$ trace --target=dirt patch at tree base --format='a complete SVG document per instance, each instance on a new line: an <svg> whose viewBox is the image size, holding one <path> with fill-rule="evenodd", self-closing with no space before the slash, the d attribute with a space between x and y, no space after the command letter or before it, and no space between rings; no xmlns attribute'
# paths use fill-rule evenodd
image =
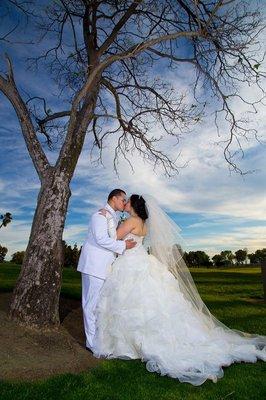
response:
<svg viewBox="0 0 266 400"><path fill-rule="evenodd" d="M91 353L84 348L85 339L84 337L82 311L80 301L75 300L62 297L60 299L60 314L61 326L56 330L42 332L36 329L32 330L9 320L7 314L11 293L0 293L0 352L1 358L0 379L11 380L34 380L65 373L78 373L92 368L98 365L101 361L93 357Z"/></svg>

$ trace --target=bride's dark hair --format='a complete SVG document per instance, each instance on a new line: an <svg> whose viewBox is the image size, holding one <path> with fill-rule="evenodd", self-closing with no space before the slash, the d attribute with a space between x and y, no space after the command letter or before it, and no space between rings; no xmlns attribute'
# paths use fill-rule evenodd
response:
<svg viewBox="0 0 266 400"><path fill-rule="evenodd" d="M135 194L132 194L130 197L130 202L132 207L136 213L141 219L145 221L147 218L148 220L148 214L145 203L146 203L143 197L139 195Z"/></svg>

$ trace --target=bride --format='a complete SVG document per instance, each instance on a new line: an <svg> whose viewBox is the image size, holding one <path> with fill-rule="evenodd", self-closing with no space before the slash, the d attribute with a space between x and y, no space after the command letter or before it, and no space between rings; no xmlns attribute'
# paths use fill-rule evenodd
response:
<svg viewBox="0 0 266 400"><path fill-rule="evenodd" d="M167 215L150 196L141 196L132 194L124 209L131 216L117 228L117 239L134 239L137 243L134 248L117 257L103 286L96 312L96 332L92 351L96 357L131 359L140 359L145 362L147 370L169 376L194 385L200 385L208 379L215 382L224 375L222 368L236 362L256 362L258 358L266 361L266 337L242 332L228 328L212 315L200 297L190 273L182 257L182 240L179 234L179 228ZM142 242L148 247L148 253Z"/></svg>

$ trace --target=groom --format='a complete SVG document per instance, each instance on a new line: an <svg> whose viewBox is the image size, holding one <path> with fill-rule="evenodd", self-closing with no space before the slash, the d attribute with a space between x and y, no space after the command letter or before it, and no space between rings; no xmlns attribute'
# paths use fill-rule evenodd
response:
<svg viewBox="0 0 266 400"><path fill-rule="evenodd" d="M95 312L100 292L106 277L108 269L115 259L116 254L122 254L127 249L132 249L137 243L131 240L116 240L116 230L119 221L115 211L123 211L126 203L126 193L120 189L115 189L108 195L108 201L105 207L107 214L106 216L101 215L98 211L92 215L85 241L82 247L77 270L81 272L82 276L82 302L84 326L86 339L86 348L91 351L93 347L93 340L95 333Z"/></svg>

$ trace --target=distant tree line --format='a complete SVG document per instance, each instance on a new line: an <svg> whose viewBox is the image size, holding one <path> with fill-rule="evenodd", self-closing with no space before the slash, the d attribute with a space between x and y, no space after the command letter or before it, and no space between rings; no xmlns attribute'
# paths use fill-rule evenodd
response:
<svg viewBox="0 0 266 400"><path fill-rule="evenodd" d="M76 268L78 264L79 257L81 249L82 248L79 249L76 243L74 245L72 249L71 245L67 245L65 241L63 241L64 257L64 267L72 267Z"/></svg>
<svg viewBox="0 0 266 400"><path fill-rule="evenodd" d="M79 257L81 249L78 248L77 244L74 244L74 246L69 245L64 241L63 241L64 263L64 267L77 267ZM25 253L25 251L20 251L13 253L10 262L14 263L19 265L22 264ZM5 247L0 245L0 262L3 262L8 251L9 250Z"/></svg>
<svg viewBox="0 0 266 400"><path fill-rule="evenodd" d="M248 253L248 249L240 249L234 252L234 253L230 250L224 250L219 253L214 255L211 259L204 251L192 251L184 253L184 258L187 264L191 267L198 267L202 266L211 267L224 267L234 265L241 265L249 263L252 264L259 264L266 259L266 247L255 251L254 253Z"/></svg>
<svg viewBox="0 0 266 400"><path fill-rule="evenodd" d="M210 256L201 250L196 251L184 252L183 256L185 261L189 267L224 267L234 265L241 265L249 263L252 264L259 264L266 259L266 247L255 251L254 253L248 253L248 249L239 249L233 253L231 250L224 250L210 258ZM64 267L71 267L76 268L77 266L81 248L78 248L77 243L72 246L63 241L64 261ZM22 264L25 252L26 251L19 251L12 254L11 262L17 264ZM0 245L0 262L3 262L8 251L6 247Z"/></svg>

